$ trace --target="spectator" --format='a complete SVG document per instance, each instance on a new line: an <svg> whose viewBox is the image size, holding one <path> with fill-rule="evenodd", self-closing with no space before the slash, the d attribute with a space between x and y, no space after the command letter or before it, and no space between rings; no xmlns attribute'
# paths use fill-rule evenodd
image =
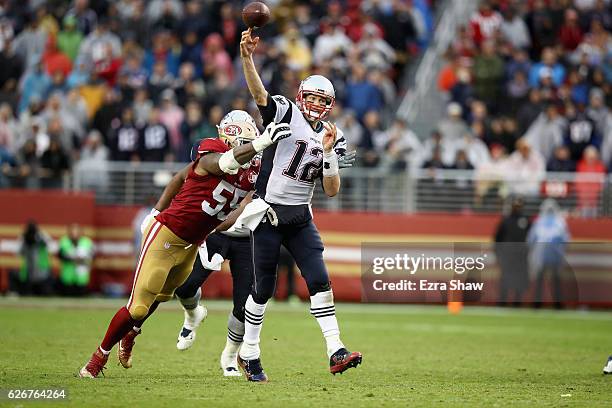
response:
<svg viewBox="0 0 612 408"><path fill-rule="evenodd" d="M180 106L185 106L189 99L202 100L206 93L204 82L196 74L193 64L186 62L181 65L179 69L179 76L174 84L174 89L177 97L177 101Z"/></svg>
<svg viewBox="0 0 612 408"><path fill-rule="evenodd" d="M553 291L553 300L556 308L561 308L562 304L561 281L561 269L565 263L566 246L570 239L569 231L565 219L561 214L557 203L551 199L547 199L541 204L539 215L529 233L527 239L530 246L530 253L529 257L530 267L536 274L536 286L534 298L534 307L541 307L543 300L542 294L544 278L547 273L551 275Z"/></svg>
<svg viewBox="0 0 612 408"><path fill-rule="evenodd" d="M94 253L94 248L92 240L82 234L82 228L77 224L73 224L68 227L68 234L62 237L59 242L60 274L61 293L65 296L82 296L87 294L87 289L90 279L91 266Z"/></svg>
<svg viewBox="0 0 612 408"><path fill-rule="evenodd" d="M108 187L108 161L110 157L109 149L103 143L103 139L101 133L97 130L91 130L89 134L85 140L77 167L84 189L92 189L98 192L103 193L107 191Z"/></svg>
<svg viewBox="0 0 612 408"><path fill-rule="evenodd" d="M462 118L462 108L458 103L452 102L447 107L447 117L441 120L438 126L438 129L441 134L443 139L451 141L460 139L465 134L469 132L469 130L465 122Z"/></svg>
<svg viewBox="0 0 612 408"><path fill-rule="evenodd" d="M511 212L501 220L496 230L495 237L495 253L501 272L500 283L499 306L506 306L510 297L513 306L518 306L522 303L524 294L528 286L528 249L525 243L530 227L530 223L527 217L523 212L524 200L519 196L514 196L511 202Z"/></svg>
<svg viewBox="0 0 612 408"><path fill-rule="evenodd" d="M153 26L170 30L178 27L178 23L183 16L184 11L182 2L177 0L153 0L148 2L148 5L146 9L146 15L148 20Z"/></svg>
<svg viewBox="0 0 612 408"><path fill-rule="evenodd" d="M160 121L160 112L157 107L153 107L151 110L148 122L142 130L141 132L140 149L140 160L157 162L168 161L172 159L170 152L170 138L168 130ZM188 150L186 146L184 150Z"/></svg>
<svg viewBox="0 0 612 408"><path fill-rule="evenodd" d="M13 116L12 108L6 103L0 104L0 149L3 149L7 153L14 153L17 149L18 131L19 133L18 125Z"/></svg>
<svg viewBox="0 0 612 408"><path fill-rule="evenodd" d="M457 150L456 155L454 162L450 168L456 170L472 170L475 168L474 167L468 159L466 152L463 150Z"/></svg>
<svg viewBox="0 0 612 408"><path fill-rule="evenodd" d="M383 39L382 40L380 31L373 23L369 23L364 26L363 32L364 32L363 36L357 45L357 53L359 60L364 64L367 69L377 69L385 71L388 70L395 61L396 57L394 49Z"/></svg>
<svg viewBox="0 0 612 408"><path fill-rule="evenodd" d="M100 19L94 30L88 35L84 39L81 44L79 51L78 59L83 61L88 67L93 67L100 61L109 58L109 49L111 54L111 58L118 58L121 54L121 42L118 36L110 31L107 19Z"/></svg>
<svg viewBox="0 0 612 408"><path fill-rule="evenodd" d="M364 131L359 150L363 152L361 157L363 167L374 167L378 165L380 157L375 147L376 143L375 141L381 133L380 126L380 116L377 111L371 110L366 112L363 118L364 127Z"/></svg>
<svg viewBox="0 0 612 408"><path fill-rule="evenodd" d="M76 20L76 24L79 31L85 35L87 35L92 31L96 25L97 21L97 15L93 10L89 8L89 0L75 0L73 8L68 11L66 15L70 17L74 17Z"/></svg>
<svg viewBox="0 0 612 408"><path fill-rule="evenodd" d="M15 53L24 64L26 72L35 68L37 64L39 64L46 45L47 37L46 33L42 30L39 29L39 23L33 14L26 17L24 30L15 38L12 45Z"/></svg>
<svg viewBox="0 0 612 408"><path fill-rule="evenodd" d="M575 188L578 200L578 209L582 216L593 217L598 215L599 197L603 189L603 177L606 173L606 167L599 157L599 153L596 147L592 146L587 146L584 150L583 156L576 166L577 175ZM602 175L601 179L598 175Z"/></svg>
<svg viewBox="0 0 612 408"><path fill-rule="evenodd" d="M490 106L497 106L499 97L501 92L501 82L504 76L504 61L496 54L495 45L492 41L485 41L482 45L482 53L475 58L474 67L475 92L478 97Z"/></svg>
<svg viewBox="0 0 612 408"><path fill-rule="evenodd" d="M180 156L181 149L184 148L180 131L180 127L184 117L184 112L182 108L176 104L176 100L174 92L170 89L166 89L161 95L160 121L165 125L169 132L172 151L176 157Z"/></svg>
<svg viewBox="0 0 612 408"><path fill-rule="evenodd" d="M183 146L191 146L197 141L209 136L211 135L206 133L202 112L199 104L193 100L187 103L184 120L181 124L180 130L183 140ZM186 156L184 155L177 160L184 161L188 161ZM188 153L184 149L185 154Z"/></svg>
<svg viewBox="0 0 612 408"><path fill-rule="evenodd" d="M18 291L20 295L49 295L53 292L52 284L51 265L49 253L50 237L39 228L35 221L31 220L27 224L18 244L18 252L21 258L18 276L19 287Z"/></svg>
<svg viewBox="0 0 612 408"><path fill-rule="evenodd" d="M2 66L2 70L0 70L0 89L11 91L16 93L17 85L24 70L23 61L15 51L11 43L9 41L0 53L0 66Z"/></svg>
<svg viewBox="0 0 612 408"><path fill-rule="evenodd" d="M68 57L73 63L76 60L83 37L82 33L76 28L77 21L76 17L72 15L66 15L63 20L63 30L59 32L57 39L57 45L60 51Z"/></svg>
<svg viewBox="0 0 612 408"><path fill-rule="evenodd" d="M529 74L530 85L534 88L538 86L543 75L550 75L555 86L561 85L565 78L565 69L557 60L556 52L551 48L545 48L542 52L541 61L533 65Z"/></svg>
<svg viewBox="0 0 612 408"><path fill-rule="evenodd" d="M506 180L509 186L509 193L532 197L539 195L540 187L540 182L545 178L545 163L543 158L540 153L531 148L528 142L524 137L517 141L516 147L516 151L510 155L507 161L507 167L513 171L506 174Z"/></svg>
<svg viewBox="0 0 612 408"><path fill-rule="evenodd" d="M51 78L44 72L42 64L38 63L28 74L24 76L21 92L21 99L19 105L19 112L22 112L30 104L30 99L36 96L40 98L46 98L48 90L51 86Z"/></svg>
<svg viewBox="0 0 612 408"><path fill-rule="evenodd" d="M49 147L42 155L40 161L40 165L43 176L44 174L43 184L43 188L58 189L62 188L63 184L63 177L70 167L69 159L60 142L56 137L52 137L50 141Z"/></svg>
<svg viewBox="0 0 612 408"><path fill-rule="evenodd" d="M205 63L204 68L204 72L205 78L212 78L217 72L221 71L227 76L230 81L234 79L234 71L232 63L228 53L224 48L224 42L221 36L217 33L214 33L207 36L204 43L203 58Z"/></svg>
<svg viewBox="0 0 612 408"><path fill-rule="evenodd" d="M484 42L493 38L495 34L502 24L502 16L492 8L490 0L483 0L480 5L478 11L473 14L470 20L470 26L474 43L479 46Z"/></svg>
<svg viewBox="0 0 612 408"><path fill-rule="evenodd" d="M135 116L135 121L138 127L142 127L145 126L150 114L150 112L154 106L152 102L148 97L147 89L143 88L138 88L135 93L132 106L134 110Z"/></svg>
<svg viewBox="0 0 612 408"><path fill-rule="evenodd" d="M17 165L14 155L8 152L4 147L0 146L0 189L10 187L10 181L9 177L13 174L14 170Z"/></svg>
<svg viewBox="0 0 612 408"><path fill-rule="evenodd" d="M579 25L578 17L578 13L573 9L566 9L565 14L564 23L559 32L559 36L560 42L566 51L571 51L575 50L582 41L583 34L581 29Z"/></svg>
<svg viewBox="0 0 612 408"><path fill-rule="evenodd" d="M112 132L109 141L109 145L111 153L111 159L117 161L139 161L138 151L139 149L138 143L140 130L136 127L133 108L128 106L124 108L121 116L121 120L112 124Z"/></svg>
<svg viewBox="0 0 612 408"><path fill-rule="evenodd" d="M198 39L198 34L194 31L187 31L184 38L179 58L179 62L181 65L187 62L192 64L194 71L194 75L197 77L202 77L203 71L202 46Z"/></svg>
<svg viewBox="0 0 612 408"><path fill-rule="evenodd" d="M122 27L121 31L124 39L132 38L136 44L146 45L150 43L149 34L150 27L144 9L144 0L131 0L129 6L119 6L119 12L123 13L122 18Z"/></svg>
<svg viewBox="0 0 612 408"><path fill-rule="evenodd" d="M547 171L558 172L572 172L576 171L576 163L572 160L570 156L570 152L567 146L562 145L557 147L556 147L553 153L553 157L548 161L547 167Z"/></svg>
<svg viewBox="0 0 612 408"><path fill-rule="evenodd" d="M536 54L546 47L549 47L555 44L556 36L557 32L554 24L552 12L547 8L544 0L535 0L534 3L533 8L526 16L526 22L529 28L534 47L532 51Z"/></svg>
<svg viewBox="0 0 612 408"><path fill-rule="evenodd" d="M115 54L111 44L108 43L103 46L102 53L99 58L94 63L93 69L97 77L105 81L109 87L113 87L116 85L119 72L123 62L119 55Z"/></svg>
<svg viewBox="0 0 612 408"><path fill-rule="evenodd" d="M559 115L557 106L553 104L549 104L544 112L540 114L527 131L524 136L528 143L543 156L544 160L548 161L552 157L553 151L564 143L564 137L567 127L567 122L565 118Z"/></svg>
<svg viewBox="0 0 612 408"><path fill-rule="evenodd" d="M451 88L450 92L452 101L458 103L461 107L463 112L467 112L469 106L475 98L475 93L474 88L471 83L471 74L467 68L459 68L457 71L457 81L455 85Z"/></svg>
<svg viewBox="0 0 612 408"><path fill-rule="evenodd" d="M175 79L171 73L167 71L166 62L162 60L160 60L154 63L153 71L150 76L148 81L147 88L148 93L151 98L154 102L158 102L161 94L165 90L171 88L175 81Z"/></svg>
<svg viewBox="0 0 612 408"><path fill-rule="evenodd" d="M321 34L315 40L313 52L313 60L316 65L320 65L325 61L336 55L339 51L345 54L349 52L352 45L351 41L344 33L340 26L328 24L327 23L322 25Z"/></svg>
<svg viewBox="0 0 612 408"><path fill-rule="evenodd" d="M414 167L418 166L417 159L422 156L422 144L414 132L407 127L407 123L402 119L396 118L389 129L379 134L374 141L375 146L377 146L377 150L383 152L381 155L383 161L382 165L394 170L401 170L410 165Z"/></svg>
<svg viewBox="0 0 612 408"><path fill-rule="evenodd" d="M40 188L40 161L37 152L37 146L34 139L27 139L23 145L17 153L16 160L18 167L17 176L18 174L18 183L14 186L30 189L36 189Z"/></svg>
<svg viewBox="0 0 612 408"><path fill-rule="evenodd" d="M528 28L525 22L513 7L508 7L503 14L503 20L500 26L500 30L504 38L511 43L514 48L519 49L527 49L531 44L531 40Z"/></svg>
<svg viewBox="0 0 612 408"><path fill-rule="evenodd" d="M179 54L172 49L171 44L171 38L169 33L165 31L159 31L153 35L152 42L152 46L145 51L143 66L149 75L153 72L153 68L157 62L164 62L167 72L174 76L178 73L179 58Z"/></svg>
<svg viewBox="0 0 612 408"><path fill-rule="evenodd" d="M568 124L565 136L565 143L569 148L571 153L572 159L577 161L581 159L585 148L590 145L598 147L602 144L599 136L597 133L595 124L591 118L586 113L583 105L579 105L577 109L572 106L568 107L566 111L566 115L568 118Z"/></svg>
<svg viewBox="0 0 612 408"><path fill-rule="evenodd" d="M519 132L522 133L526 132L533 122L540 114L543 110L543 105L541 97L541 92L537 89L534 88L529 91L528 99L527 102L520 107L517 113L517 121L519 128Z"/></svg>
<svg viewBox="0 0 612 408"><path fill-rule="evenodd" d="M366 69L360 65L354 65L352 71L352 79L347 83L345 99L344 105L355 112L359 120L362 120L366 112L374 110L377 111L383 107L383 101L381 93L377 88L366 79Z"/></svg>
<svg viewBox="0 0 612 408"><path fill-rule="evenodd" d="M452 51L449 50L446 55L447 63L442 68L439 73L437 82L439 90L443 92L447 92L451 90L456 84L458 80L457 75L457 71L461 66L459 57L452 55Z"/></svg>
<svg viewBox="0 0 612 408"><path fill-rule="evenodd" d="M290 69L300 72L305 72L310 66L312 62L312 55L308 41L302 36L294 23L288 23L285 28L283 35L278 38L276 45L282 53L284 53L287 57L287 64Z"/></svg>
<svg viewBox="0 0 612 408"><path fill-rule="evenodd" d="M606 133L612 130L611 126L612 114L609 107L605 105L605 93L599 88L591 88L589 95L589 106L587 110L587 115L595 124L597 133L603 137L605 137Z"/></svg>
<svg viewBox="0 0 612 408"><path fill-rule="evenodd" d="M430 170L443 169L447 169L448 167L442 159L442 153L440 147L434 147L431 156L428 160L423 163L422 168Z"/></svg>

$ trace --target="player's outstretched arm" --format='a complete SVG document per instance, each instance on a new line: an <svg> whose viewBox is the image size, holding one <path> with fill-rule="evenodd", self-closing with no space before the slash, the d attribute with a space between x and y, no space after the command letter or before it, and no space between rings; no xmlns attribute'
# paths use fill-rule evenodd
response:
<svg viewBox="0 0 612 408"><path fill-rule="evenodd" d="M290 127L286 124L282 124L270 123L261 135L251 142L234 148L222 154L216 153L210 153L203 156L198 163L197 173L201 175L211 174L219 176L225 173L230 174L236 174L242 165L248 162L258 153L262 151L267 147L291 135Z"/></svg>
<svg viewBox="0 0 612 408"><path fill-rule="evenodd" d="M170 182L168 183L154 207L154 209L160 212L164 210L169 207L172 200L178 193L188 175L190 169L193 164L190 163L174 175Z"/></svg>
<svg viewBox="0 0 612 408"><path fill-rule="evenodd" d="M245 31L243 31L240 44L240 53L245 77L249 90L257 105L263 107L267 106L267 100L268 94L257 71L253 60L252 55L259 41L259 37L252 38L252 29L250 28Z"/></svg>
<svg viewBox="0 0 612 408"><path fill-rule="evenodd" d="M159 214L162 211L169 207L172 200L179 192L188 174L191 164L189 164L175 174L165 188L157 202L151 211L143 220L140 227L142 233L144 234L145 231L152 218Z"/></svg>
<svg viewBox="0 0 612 408"><path fill-rule="evenodd" d="M324 152L323 157L323 189L328 197L333 197L338 194L340 187L340 183L338 157L334 149L334 144L336 140L337 130L336 126L333 124L324 122L326 132L322 140Z"/></svg>

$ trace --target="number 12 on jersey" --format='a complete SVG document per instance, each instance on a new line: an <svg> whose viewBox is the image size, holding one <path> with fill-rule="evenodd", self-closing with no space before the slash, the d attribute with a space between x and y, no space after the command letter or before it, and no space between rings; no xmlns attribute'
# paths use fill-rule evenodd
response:
<svg viewBox="0 0 612 408"><path fill-rule="evenodd" d="M314 183L314 180L322 168L322 160L323 151L320 147L315 147L310 150L310 155L316 158L316 160L306 162L299 176L297 174L306 152L308 143L302 140L295 141L297 148L289 165L286 169L283 170L282 174L290 178L307 183Z"/></svg>

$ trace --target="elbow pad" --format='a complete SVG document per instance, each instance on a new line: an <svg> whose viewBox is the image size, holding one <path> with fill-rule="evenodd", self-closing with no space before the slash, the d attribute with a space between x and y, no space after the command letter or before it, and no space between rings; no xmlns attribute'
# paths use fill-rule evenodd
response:
<svg viewBox="0 0 612 408"><path fill-rule="evenodd" d="M237 173L240 168L240 163L235 159L233 149L222 154L219 160L218 164L220 169L225 173L233 175Z"/></svg>

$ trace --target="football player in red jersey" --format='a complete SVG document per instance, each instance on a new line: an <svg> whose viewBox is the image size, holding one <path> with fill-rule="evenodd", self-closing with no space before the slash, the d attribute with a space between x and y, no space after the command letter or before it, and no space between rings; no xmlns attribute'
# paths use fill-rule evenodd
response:
<svg viewBox="0 0 612 408"><path fill-rule="evenodd" d="M153 218L144 232L139 259L136 268L131 294L127 305L118 310L112 319L102 342L79 372L80 377L96 378L105 366L112 347L120 341L125 341L126 345L123 349L119 348L120 363L125 367L131 367L131 348L143 322L154 312L160 302L168 301L173 297L175 289L184 283L192 269L199 245L203 242L208 234L221 224L223 216L247 194L240 186L241 166L249 162L257 153L291 135L288 125L271 123L258 138L247 144L238 145L236 135L221 139L203 139L198 149L199 158L181 171L178 177L184 177L184 182L177 186L178 191L170 191L159 199L162 211Z"/></svg>

